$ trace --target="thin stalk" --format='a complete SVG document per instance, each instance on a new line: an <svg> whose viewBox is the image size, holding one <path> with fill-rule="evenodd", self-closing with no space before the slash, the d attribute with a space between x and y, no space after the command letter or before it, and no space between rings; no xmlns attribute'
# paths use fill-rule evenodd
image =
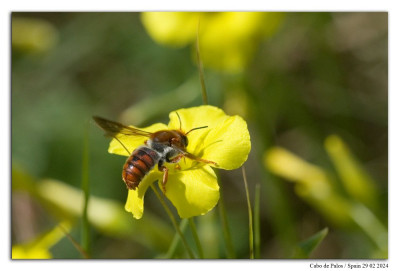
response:
<svg viewBox="0 0 400 271"><path fill-rule="evenodd" d="M223 189L220 189L220 199L218 205L222 227L223 234L224 236L227 258L232 259L236 258L235 257L235 253L231 236L228 223L226 211L224 204L223 195L221 191Z"/></svg>
<svg viewBox="0 0 400 271"><path fill-rule="evenodd" d="M171 220L175 229L181 238L181 239L190 258L194 259L195 258L193 253L190 248L184 236L179 227L178 223L170 209L163 198L158 191L154 186L154 184L152 184L150 185L152 189L161 203Z"/></svg>
<svg viewBox="0 0 400 271"><path fill-rule="evenodd" d="M62 225L58 225L58 226L65 235L71 242L75 248L80 252L85 259L90 259L90 257L86 250L68 233L68 232Z"/></svg>
<svg viewBox="0 0 400 271"><path fill-rule="evenodd" d="M195 223L193 218L189 218L189 223L192 233L193 236L198 250L199 256L202 259L204 259L204 255L201 243L198 236Z"/></svg>
<svg viewBox="0 0 400 271"><path fill-rule="evenodd" d="M254 259L254 243L253 226L253 222L252 211L250 201L249 192L247 183L247 179L244 166L242 166L242 170L245 187L247 201L249 217L249 245L250 259Z"/></svg>
<svg viewBox="0 0 400 271"><path fill-rule="evenodd" d="M88 212L89 194L90 196L89 189L90 185L89 184L89 125L86 125L85 130L83 147L82 160L82 167L81 186L84 196L84 203L82 213L82 228L81 237L82 235L81 244L85 251L90 254L90 226L88 218Z"/></svg>
<svg viewBox="0 0 400 271"><path fill-rule="evenodd" d="M200 19L199 19L197 32L196 49L196 53L198 66L200 81L202 89L202 92L203 104L207 105L208 104L208 100L205 83L203 66L200 54L200 48L199 35L200 23Z"/></svg>
<svg viewBox="0 0 400 271"><path fill-rule="evenodd" d="M173 258L176 252L180 238L180 235L176 232L169 248L166 254L161 258L171 259ZM179 229L180 227L181 232L185 232L186 229L188 224L188 219L182 219L180 225Z"/></svg>
<svg viewBox="0 0 400 271"><path fill-rule="evenodd" d="M261 191L259 182L258 184L257 182L255 189L255 193L254 212L254 236L255 254L255 258L258 259L260 258L260 191Z"/></svg>

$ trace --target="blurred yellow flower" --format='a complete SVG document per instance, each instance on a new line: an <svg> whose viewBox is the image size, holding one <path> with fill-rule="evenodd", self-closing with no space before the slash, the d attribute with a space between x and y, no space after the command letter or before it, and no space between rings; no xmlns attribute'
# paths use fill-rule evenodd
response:
<svg viewBox="0 0 400 271"><path fill-rule="evenodd" d="M323 169L311 164L290 152L280 147L273 147L266 152L265 159L265 166L273 173L295 183L296 192L308 202L316 208L329 219L338 224L348 224L350 218L342 211L349 209L349 204L339 196L335 192L332 185L329 180L327 175Z"/></svg>
<svg viewBox="0 0 400 271"><path fill-rule="evenodd" d="M48 250L57 243L65 236L65 232L59 227L62 227L67 233L71 227L70 223L65 221L56 226L56 227L43 235L37 238L33 241L25 244L15 245L12 246L12 259L48 259L52 258L52 253Z"/></svg>
<svg viewBox="0 0 400 271"><path fill-rule="evenodd" d="M342 193L338 190L330 177L329 172L320 167L311 164L292 153L280 147L273 147L266 152L264 162L265 166L273 173L295 183L296 192L300 196L333 223L340 226L349 227L356 225L362 229L365 233L376 245L379 251L378 255L383 258L387 257L387 230L383 224L373 212L376 207L378 194L373 180L365 173L352 155L344 142L337 135L330 135L325 142L325 147L333 162L345 189L347 195Z"/></svg>
<svg viewBox="0 0 400 271"><path fill-rule="evenodd" d="M251 59L260 43L263 39L272 35L276 31L282 20L282 13L274 12L164 12L144 12L141 17L143 23L150 36L158 43L175 47L181 47L196 42L197 33L199 34L200 50L204 66L223 71L234 73L241 72L246 66Z"/></svg>
<svg viewBox="0 0 400 271"><path fill-rule="evenodd" d="M339 175L343 185L349 195L371 208L374 209L377 207L378 191L374 182L370 176L362 169L357 160L353 157L345 143L336 135L330 135L325 142L325 147Z"/></svg>
<svg viewBox="0 0 400 271"><path fill-rule="evenodd" d="M221 109L211 106L202 106L184 109L180 109L169 114L170 120L168 125L157 123L139 130L154 132L166 129L188 131L193 128L204 126L209 126L204 129L200 129L188 134L188 142L187 151L197 157L217 163L217 165L203 163L188 159L181 159L178 164L164 164L169 170L165 195L177 209L179 216L185 218L205 214L215 206L219 199L219 188L216 175L212 167L230 170L240 167L247 159L251 147L250 138L246 122L239 116L228 116ZM143 214L143 201L145 192L154 181L158 180L161 188L163 173L153 168L144 178L135 190L129 190L125 209L133 214L135 218L140 219ZM124 147L131 151L144 144L145 138L119 134L111 142L108 151L112 153L127 156L129 155Z"/></svg>
<svg viewBox="0 0 400 271"><path fill-rule="evenodd" d="M25 52L30 52L39 53L44 52L48 50L54 46L58 38L58 33L54 26L47 21L35 18L22 18L13 16L12 21L12 47L17 50Z"/></svg>

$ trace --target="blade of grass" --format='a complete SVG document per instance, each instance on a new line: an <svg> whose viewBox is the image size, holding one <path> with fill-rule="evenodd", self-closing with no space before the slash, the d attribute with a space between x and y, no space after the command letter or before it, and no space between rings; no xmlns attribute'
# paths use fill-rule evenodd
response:
<svg viewBox="0 0 400 271"><path fill-rule="evenodd" d="M82 171L81 188L83 192L84 196L84 201L82 215L82 221L81 244L84 250L90 255L91 248L90 239L90 226L88 218L88 212L89 194L90 196L89 189L89 126L87 122L84 133L84 138L82 158Z"/></svg>
<svg viewBox="0 0 400 271"><path fill-rule="evenodd" d="M242 165L242 170L244 183L245 187L247 201L249 217L249 247L250 259L254 259L254 242L253 225L253 221L251 205L250 200L248 187L246 174L244 165L243 167Z"/></svg>
<svg viewBox="0 0 400 271"><path fill-rule="evenodd" d="M226 254L227 254L227 258L232 259L236 258L232 240L229 228L226 211L224 204L223 194L222 193L222 189L220 189L220 197L218 205L220 217L225 244Z"/></svg>
<svg viewBox="0 0 400 271"><path fill-rule="evenodd" d="M258 259L260 258L260 191L261 191L259 182L258 184L257 182L255 189L254 211L254 238L255 254L255 258Z"/></svg>
<svg viewBox="0 0 400 271"><path fill-rule="evenodd" d="M171 220L172 223L176 231L179 235L190 258L194 259L195 258L193 253L182 232L179 227L178 223L170 209L163 198L158 191L154 186L154 184L152 184L150 185L152 189L161 203Z"/></svg>
<svg viewBox="0 0 400 271"><path fill-rule="evenodd" d="M75 240L61 224L58 225L58 226L65 235L71 242L74 246L82 255L85 259L90 259L90 257L87 251Z"/></svg>
<svg viewBox="0 0 400 271"><path fill-rule="evenodd" d="M298 246L296 250L293 258L309 258L311 253L314 251L326 236L328 233L328 228L324 228L324 229L311 236L311 237L301 242Z"/></svg>
<svg viewBox="0 0 400 271"><path fill-rule="evenodd" d="M202 259L204 259L204 255L201 243L198 236L195 223L193 218L189 218L189 223L192 233L194 239L198 250L199 256Z"/></svg>

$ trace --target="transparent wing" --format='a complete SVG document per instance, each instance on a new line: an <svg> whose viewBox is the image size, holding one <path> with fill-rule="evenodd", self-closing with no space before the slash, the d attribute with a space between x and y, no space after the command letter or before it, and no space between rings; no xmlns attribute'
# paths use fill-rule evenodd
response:
<svg viewBox="0 0 400 271"><path fill-rule="evenodd" d="M102 118L97 116L93 116L93 118L99 127L103 129L106 133L106 135L113 137L114 137L118 134L123 134L125 135L150 137L152 133L131 127L126 126L122 124Z"/></svg>

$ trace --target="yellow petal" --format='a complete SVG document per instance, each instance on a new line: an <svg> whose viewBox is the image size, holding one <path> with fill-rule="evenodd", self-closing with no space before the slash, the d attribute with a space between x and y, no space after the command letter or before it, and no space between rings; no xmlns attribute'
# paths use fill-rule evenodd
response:
<svg viewBox="0 0 400 271"><path fill-rule="evenodd" d="M204 66L213 68L219 70L234 73L241 72L250 61L261 42L264 37L272 34L280 21L280 17L278 13L257 12L220 12L212 16L202 17L207 19L202 25L202 30L200 38L200 45Z"/></svg>
<svg viewBox="0 0 400 271"><path fill-rule="evenodd" d="M261 22L266 13L254 12L221 12L209 19L206 30L202 32L201 40L201 47L204 65L217 69L233 72L238 72L242 70L249 60L258 45L258 40L262 38L258 33L260 28L266 27Z"/></svg>
<svg viewBox="0 0 400 271"><path fill-rule="evenodd" d="M180 109L176 111L169 113L170 121L168 125L169 129L178 129L181 127L184 132L187 132L192 129L197 127L208 126L207 128L197 130L193 131L188 134L188 143L187 151L197 156L201 156L202 152L203 144L203 140L208 133L222 122L228 117L220 108L212 106L206 105L195 107L184 109ZM176 113L177 112L181 120L181 123Z"/></svg>
<svg viewBox="0 0 400 271"><path fill-rule="evenodd" d="M31 242L19 245L12 245L12 259L49 259L53 257L49 250L65 236L67 231L68 233L71 229L71 223L67 221L63 221L51 230L40 236Z"/></svg>
<svg viewBox="0 0 400 271"><path fill-rule="evenodd" d="M144 204L144 197L145 193L150 185L156 180L161 178L162 174L159 172L155 170L153 170L143 179L139 185L136 190L128 190L128 197L125 206L125 210L132 213L134 218L139 219L141 218L143 214Z"/></svg>
<svg viewBox="0 0 400 271"><path fill-rule="evenodd" d="M12 259L51 259L52 257L51 253L46 249L40 248L32 250L33 249L28 249L22 246L16 245L12 247Z"/></svg>
<svg viewBox="0 0 400 271"><path fill-rule="evenodd" d="M197 32L197 26L199 18L198 13L192 12L144 12L141 16L142 22L148 32L153 39L162 44L165 44L173 46L183 46L195 39Z"/></svg>
<svg viewBox="0 0 400 271"><path fill-rule="evenodd" d="M144 145L144 143L147 139L147 137L141 136L129 136L121 134L116 135L118 139L117 141L114 137L110 143L108 151L110 153L126 156L130 156L131 153L138 147L142 145ZM138 128L138 129L149 132L155 132L161 130L167 129L166 125L162 123L157 123L150 126L143 128ZM137 127L131 126L129 126L135 128Z"/></svg>
<svg viewBox="0 0 400 271"><path fill-rule="evenodd" d="M232 116L227 118L211 130L204 139L203 144L204 147L202 157L204 159L216 162L219 168L230 170L238 168L247 160L251 147L250 137L246 122L239 116Z"/></svg>
<svg viewBox="0 0 400 271"><path fill-rule="evenodd" d="M246 161L251 148L250 137L246 122L239 116L228 116L219 108L207 105L185 109L180 109L175 112L170 112L170 122L168 126L171 129L178 129L182 126L182 130L186 132L194 128L204 126L208 126L207 128L196 130L188 134L188 143L187 151L200 158L212 161L217 163L219 168L228 169L228 170L238 168ZM176 112L179 114L181 121L180 123Z"/></svg>
<svg viewBox="0 0 400 271"><path fill-rule="evenodd" d="M199 168L185 171L179 171L175 174L170 174L166 187L166 196L173 204L176 208L180 217L183 218L187 218L204 214L211 210L217 203L219 199L219 188L216 176L212 168L208 166L204 166ZM160 188L161 186L161 182L159 182Z"/></svg>

